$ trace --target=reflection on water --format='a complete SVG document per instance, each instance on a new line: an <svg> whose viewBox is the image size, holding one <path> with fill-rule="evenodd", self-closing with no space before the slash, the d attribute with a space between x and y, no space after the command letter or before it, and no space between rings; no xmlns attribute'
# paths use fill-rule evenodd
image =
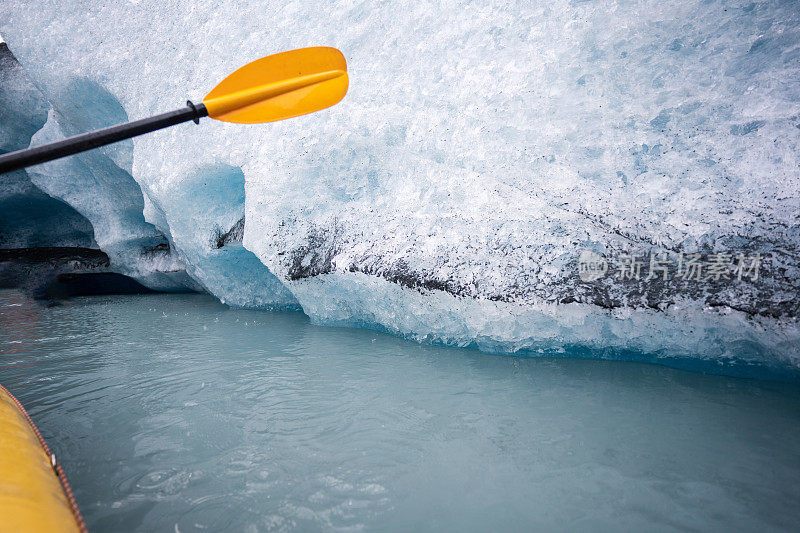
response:
<svg viewBox="0 0 800 533"><path fill-rule="evenodd" d="M296 530L355 529L383 530L676 529L793 529L800 517L800 395L796 386L689 373L656 366L584 360L501 357L470 351L418 345L369 331L316 327L301 314L233 310L199 294L80 298L58 307L42 308L15 292L0 291L0 381L21 399L63 462L91 531Z"/></svg>

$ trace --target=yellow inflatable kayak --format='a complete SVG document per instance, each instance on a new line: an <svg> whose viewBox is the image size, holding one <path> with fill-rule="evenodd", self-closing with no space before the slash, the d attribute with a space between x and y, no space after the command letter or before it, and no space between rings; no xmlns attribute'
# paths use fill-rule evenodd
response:
<svg viewBox="0 0 800 533"><path fill-rule="evenodd" d="M0 532L24 533L29 532L85 532L86 528L62 469L42 438L38 430L18 400L0 385Z"/></svg>

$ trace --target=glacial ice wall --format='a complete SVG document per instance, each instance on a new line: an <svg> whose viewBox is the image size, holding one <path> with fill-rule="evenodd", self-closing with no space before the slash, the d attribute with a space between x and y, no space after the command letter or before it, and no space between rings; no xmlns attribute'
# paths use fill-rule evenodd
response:
<svg viewBox="0 0 800 533"><path fill-rule="evenodd" d="M67 246L90 247L94 245L93 229L90 222L66 203L50 197L33 184L25 169L0 175L0 248L22 248L42 246ZM27 78L22 68L0 37L0 153L6 153L29 147L32 136L45 124L49 105Z"/></svg>
<svg viewBox="0 0 800 533"><path fill-rule="evenodd" d="M69 221L62 211L66 208L88 228L90 240L108 254L112 269L132 277L152 289L165 291L206 290L232 305L263 308L297 309L298 305L291 293L252 253L241 246L244 223L244 176L238 167L211 166L200 169L193 177L182 182L181 187L154 201L132 177L133 142L125 141L6 175L0 178L7 181L18 176L24 177L29 191L22 204L18 201L4 211L3 242L14 239L14 245L36 229L40 241L49 246L58 244L79 245L83 243L61 242L52 235L40 235L43 228L55 228L65 232ZM30 82L13 55L6 49L10 67L3 81L8 90L1 93L2 133L12 139L21 138L5 151L59 140L67 136L128 121L127 113L114 96L90 77L72 77L49 94L51 105ZM45 203L53 224L48 225L40 216L37 201ZM8 185L3 192L17 199L19 186ZM19 117L26 112L32 117L25 122Z"/></svg>
<svg viewBox="0 0 800 533"><path fill-rule="evenodd" d="M128 143L120 143L114 146L68 159L0 175L0 248L69 247L100 248L109 256L111 269L132 276L153 289L167 290L200 288L186 273L182 262L170 256L167 238L143 217L143 199L141 189L129 174L133 147ZM126 115L114 98L95 83L87 79L75 80L56 100L61 111L56 111L33 82L0 37L0 152L9 152L60 139L68 135L126 120Z"/></svg>
<svg viewBox="0 0 800 533"><path fill-rule="evenodd" d="M342 49L348 61L352 87L344 101L327 111L270 125L187 124L133 140L131 175L145 192L147 221L185 236L174 246L198 272L208 268L207 288L222 298L246 302L253 284L222 281L226 278L279 280L317 322L375 327L414 338L503 352L558 353L570 345L589 346L597 356L771 366L796 370L800 364L800 330L797 323L800 282L800 6L794 1L558 1L532 5L527 2L314 2L148 1L94 5L11 0L0 6L0 30L50 101L57 101L74 80L88 78L113 96L132 119L174 108L188 96L197 100L228 72L256 57L301 46L328 45ZM211 168L241 169L245 183L243 245L265 265L231 266L210 251L217 225L223 234L235 229L203 217L194 200L177 193ZM581 256L602 267L600 277L581 276ZM226 209L222 222L234 221Z"/></svg>
<svg viewBox="0 0 800 533"><path fill-rule="evenodd" d="M149 288L157 290L185 290L198 288L196 284L185 272L185 264L170 247L168 237L143 217L144 201L142 190L130 174L133 147L128 141L32 167L26 169L33 183L52 197L63 199L91 222L97 244L109 257L113 269L139 281ZM102 88L87 80L76 80L69 87L67 92L54 99L57 107L49 111L47 121L31 140L31 146L60 140L67 136L126 121L124 110ZM80 107L79 100L91 102Z"/></svg>
<svg viewBox="0 0 800 533"><path fill-rule="evenodd" d="M159 197L158 204L151 202L145 214L163 231L171 236L174 247L179 250L187 265L187 271L201 286L227 304L242 307L280 309L299 309L297 302L289 290L258 259L255 254L241 246L245 223L245 179L241 168L223 164L199 168L186 177L171 193Z"/></svg>

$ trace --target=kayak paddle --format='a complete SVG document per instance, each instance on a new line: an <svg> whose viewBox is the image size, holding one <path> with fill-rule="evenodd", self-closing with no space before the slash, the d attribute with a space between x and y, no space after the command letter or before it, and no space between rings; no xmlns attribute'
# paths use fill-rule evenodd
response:
<svg viewBox="0 0 800 533"><path fill-rule="evenodd" d="M240 68L228 76L206 95L200 105L187 100L187 107L155 116L78 135L56 142L0 155L0 174L85 151L188 121L199 123L199 119L206 116L222 121L238 123L261 123L281 120L314 112L337 104L345 95L349 86L345 58L338 49L327 47L310 47L275 54L254 61Z"/></svg>

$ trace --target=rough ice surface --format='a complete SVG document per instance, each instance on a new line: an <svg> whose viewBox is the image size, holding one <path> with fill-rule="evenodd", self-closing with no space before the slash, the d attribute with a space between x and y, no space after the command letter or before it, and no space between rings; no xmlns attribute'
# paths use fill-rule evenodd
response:
<svg viewBox="0 0 800 533"><path fill-rule="evenodd" d="M249 307L299 308L291 293L252 253L241 246L244 224L244 175L238 167L215 165L199 169L171 193L153 202L132 176L133 142L126 141L5 175L4 181L15 180L15 184L4 187L7 207L3 214L2 243L16 247L38 238L38 245L85 245L41 231L51 228L66 232L69 221L63 210L79 220L88 232L88 243L95 243L109 255L113 269L136 279L150 288L160 290L207 290L230 304ZM4 69L2 101L4 152L59 140L63 137L128 121L128 116L116 98L90 77L76 77L51 96L52 107L28 80L19 64L6 49L8 67ZM51 224L36 214L42 211L54 219ZM19 200L22 187L27 196Z"/></svg>
<svg viewBox="0 0 800 533"><path fill-rule="evenodd" d="M190 289L197 286L186 274L184 263L171 251L167 237L152 224L146 221L143 215L144 201L141 190L130 174L130 162L132 155L131 143L119 143L110 147L31 167L27 171L33 183L51 196L66 201L91 222L97 243L109 256L113 267L120 272L133 277L152 289L163 290ZM110 125L123 114L105 110L85 115L91 119L83 121L93 125L86 128L65 128L62 123L70 124L67 119L59 119L59 112L51 109L46 124L32 137L31 144L36 145L59 140L68 135ZM94 85L86 83L78 90L76 97L100 103L99 108L104 108L103 93ZM75 106L76 115L80 110Z"/></svg>
<svg viewBox="0 0 800 533"><path fill-rule="evenodd" d="M148 213L158 227L171 236L174 248L179 249L187 265L189 274L211 293L218 296L224 303L241 307L272 308L298 308L297 302L290 291L264 266L253 253L242 246L245 203L245 177L240 168L223 163L198 169L181 181L172 193L160 196L158 205L153 201L148 207Z"/></svg>
<svg viewBox="0 0 800 533"><path fill-rule="evenodd" d="M110 257L113 269L132 276L154 289L167 290L195 288L196 284L186 275L182 262L169 258L168 239L151 224L144 220L142 191L129 174L133 151L130 143L121 143L98 151L1 175L0 247L9 248L53 246L101 247ZM25 71L4 43L0 44L0 149L4 153L60 139L67 135L127 120L124 111L110 94L89 80L78 80L56 99L62 111L56 111L29 79ZM61 122L70 125L62 129Z"/></svg>
<svg viewBox="0 0 800 533"><path fill-rule="evenodd" d="M83 105L69 89L85 79L114 99L131 119L178 107L187 96L197 100L228 72L256 57L301 46L328 45L342 49L348 61L352 87L343 103L320 113L268 125L187 124L139 138L104 155L136 180L145 196L145 219L160 229L196 280L221 299L241 303L290 301L272 273L316 322L373 327L428 341L477 346L493 352L558 353L571 344L589 345L599 356L661 360L675 364L752 365L797 370L800 365L800 331L797 322L800 285L800 7L797 2L706 1L462 2L317 2L147 1L94 5L9 0L0 7L0 32L54 108ZM604 257L728 253L764 259L758 280L617 279L614 273L588 283L578 275L577 256L586 248ZM197 190L199 176L220 167L234 176L240 168L245 184L243 247L261 261L237 262L214 252L213 242L238 233L233 207L202 209L180 190ZM62 112L61 129L81 128L79 113Z"/></svg>
<svg viewBox="0 0 800 533"><path fill-rule="evenodd" d="M0 248L22 248L40 246L67 246L94 247L93 229L89 221L67 204L47 195L32 183L25 169L0 175ZM27 78L22 68L0 38L0 154L29 147L32 136L45 125L49 104Z"/></svg>

